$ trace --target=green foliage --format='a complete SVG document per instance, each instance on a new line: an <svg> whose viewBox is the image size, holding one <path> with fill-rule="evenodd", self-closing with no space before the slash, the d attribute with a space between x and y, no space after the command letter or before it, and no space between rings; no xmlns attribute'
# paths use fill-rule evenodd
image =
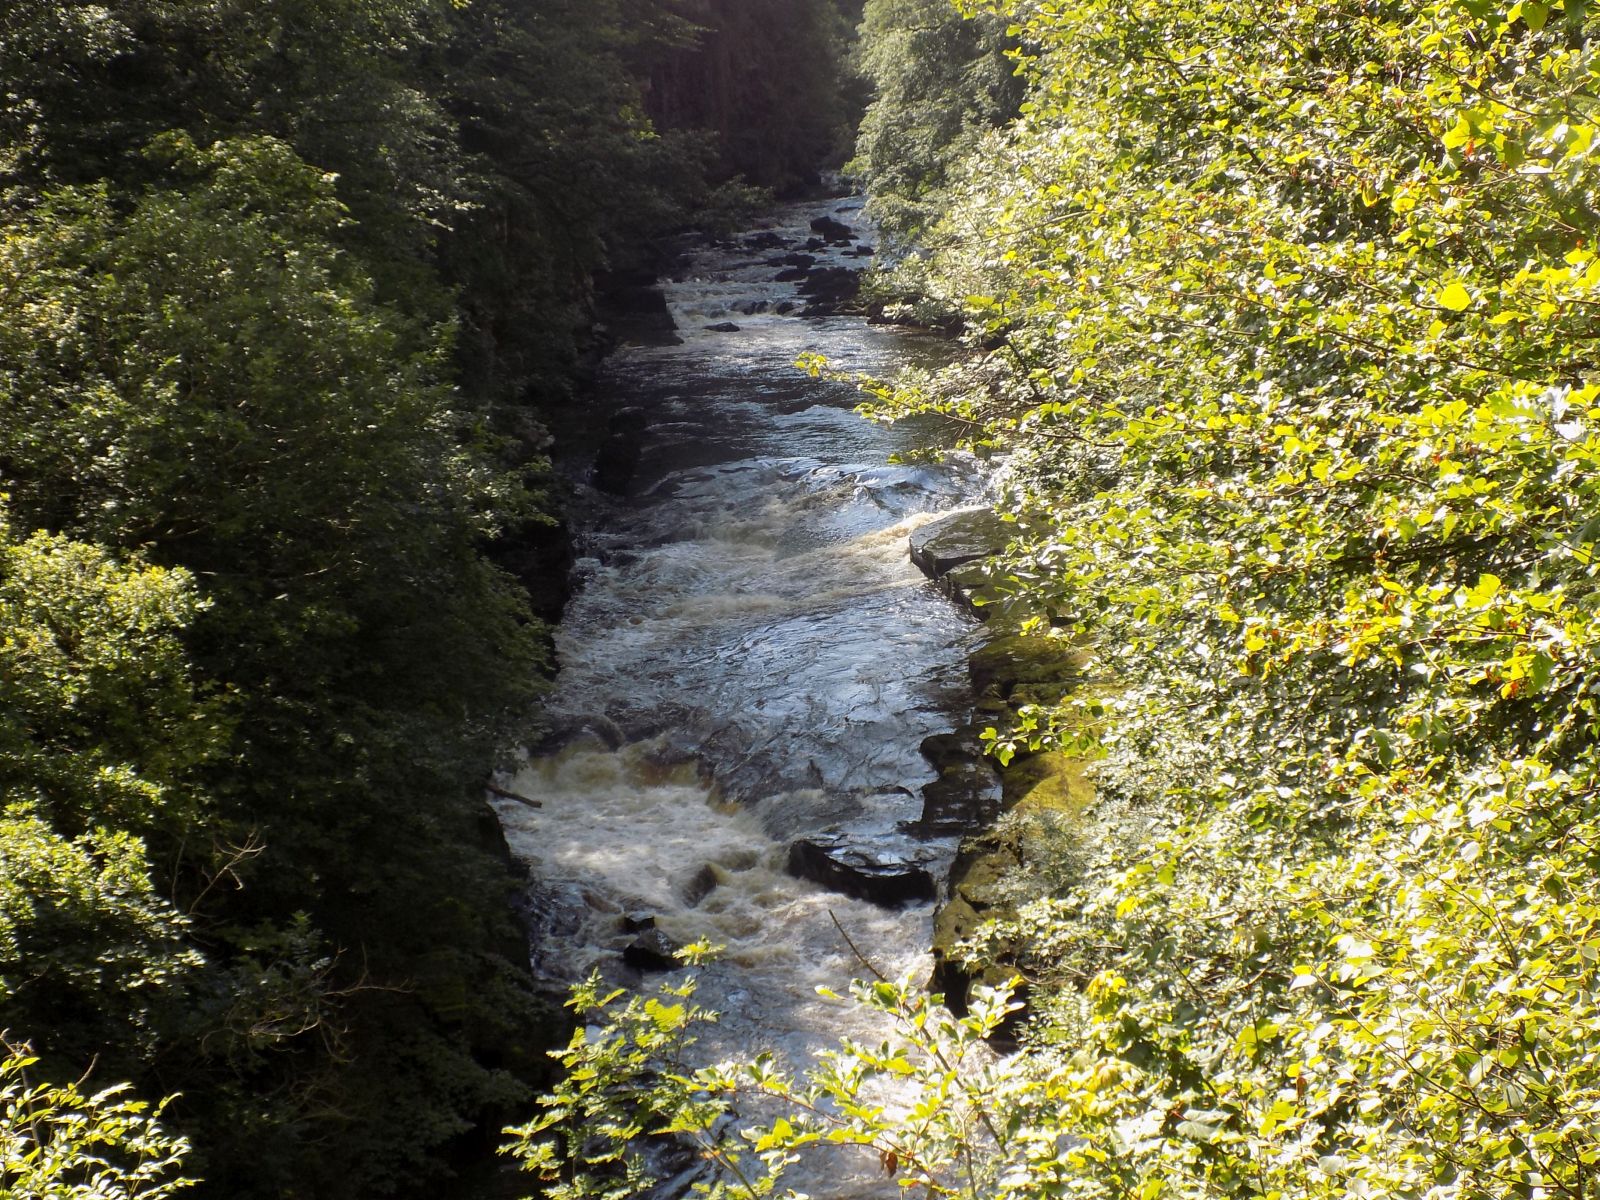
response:
<svg viewBox="0 0 1600 1200"><path fill-rule="evenodd" d="M909 248L943 210L952 172L988 131L1002 126L1014 117L1024 89L1008 56L1007 21L992 15L964 17L948 0L868 0L864 10L857 65L873 86L873 94L858 134L855 159L848 169L867 185L872 213L892 241Z"/></svg>
<svg viewBox="0 0 1600 1200"><path fill-rule="evenodd" d="M645 107L661 129L712 131L720 171L784 195L815 182L818 170L842 162L849 124L854 121L845 90L849 5L833 0L680 0L666 7L686 17L690 28L678 27L679 45L651 55L647 67L650 85Z"/></svg>
<svg viewBox="0 0 1600 1200"><path fill-rule="evenodd" d="M1037 1051L1072 1055L1058 1111L1076 1195L1589 1194L1598 1160L1591 1039L1595 928L1594 483L1600 444L1592 354L1593 53L1589 18L1577 6L1351 5L1129 2L1014 11L1033 86L1020 120L963 164L958 203L933 234L928 287L962 312L983 350L924 386L881 390L880 417L934 410L973 423L975 440L1013 447L1007 502L1031 532L999 572L1017 605L1097 647L1095 673L1119 689L1107 708L1104 828L1073 890L1049 892L986 945L1026 945L1043 997ZM1072 704L999 741L1001 748L1061 745L1082 725Z"/></svg>
<svg viewBox="0 0 1600 1200"><path fill-rule="evenodd" d="M652 1140L685 1143L713 1168L695 1193L714 1197L779 1195L785 1169L831 1147L860 1150L902 1188L969 1198L1021 1195L1020 1181L1059 1177L1048 1155L1055 1136L1031 1124L1044 1093L1039 1073L993 1056L984 1043L1017 1008L1007 990L978 989L969 1014L957 1020L909 981L853 984L853 1003L875 1014L892 1036L876 1046L847 1042L796 1077L766 1054L751 1063L696 1067L689 1062L696 1028L718 1017L691 1001L697 987L693 976L648 998L604 991L597 976L574 989L571 1005L591 1023L575 1032L567 1050L556 1052L567 1073L532 1123L505 1131L514 1138L506 1150L547 1181L545 1194L558 1200L623 1200L655 1185L643 1148Z"/></svg>
<svg viewBox="0 0 1600 1200"><path fill-rule="evenodd" d="M189 1147L185 1140L170 1134L160 1125L166 1104L151 1109L147 1103L127 1098L124 1084L86 1095L79 1084L56 1086L30 1082L28 1070L38 1063L27 1047L4 1043L0 1067L0 1190L17 1200L166 1200L193 1183L179 1174Z"/></svg>
<svg viewBox="0 0 1600 1200"><path fill-rule="evenodd" d="M142 835L172 837L199 817L205 806L195 778L226 735L213 710L197 698L177 636L199 608L190 580L181 573L119 564L96 548L41 534L17 542L0 507L0 849L0 1023L48 1031L51 1051L82 1062L113 1045L120 1062L150 1050L173 994L182 994L203 961L187 938L189 924L158 888Z"/></svg>

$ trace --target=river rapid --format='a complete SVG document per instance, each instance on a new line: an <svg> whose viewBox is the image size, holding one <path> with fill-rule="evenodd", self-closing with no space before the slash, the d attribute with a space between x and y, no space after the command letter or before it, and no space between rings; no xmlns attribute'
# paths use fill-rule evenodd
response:
<svg viewBox="0 0 1600 1200"><path fill-rule="evenodd" d="M664 288L680 344L622 346L605 363L591 423L642 427L636 469L617 495L581 483L574 521L578 552L574 593L556 637L560 670L548 711L558 735L531 756L504 789L539 802L494 801L511 848L532 872L528 904L540 979L561 986L597 969L619 985L652 989L664 974L641 971L625 954L650 928L679 944L706 938L727 948L700 976L699 1001L724 1014L699 1047L706 1061L769 1051L797 1066L844 1035L881 1039L866 1016L816 994L867 974L861 957L887 976L927 977L932 901L892 909L791 875L791 845L810 837L843 854L921 867L941 881L956 845L906 830L921 815L920 787L935 777L918 744L966 720L968 619L934 590L907 559L908 535L943 511L972 503L978 477L968 464L890 465L889 457L917 442L918 430L876 426L855 415L852 388L808 377L791 365L802 352L821 352L838 368L882 374L941 353L935 342L854 316L802 317L796 282L776 282L780 258L814 237L809 223L824 215L851 224L870 241L855 199L782 208L741 239L691 249ZM897 1195L876 1161L858 1150L790 1183L818 1198ZM867 263L838 245L811 250L819 267Z"/></svg>

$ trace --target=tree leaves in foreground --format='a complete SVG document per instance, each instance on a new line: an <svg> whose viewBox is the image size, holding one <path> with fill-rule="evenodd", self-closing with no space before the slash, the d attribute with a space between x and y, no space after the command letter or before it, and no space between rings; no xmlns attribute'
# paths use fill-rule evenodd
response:
<svg viewBox="0 0 1600 1200"><path fill-rule="evenodd" d="M127 1097L125 1085L86 1094L80 1084L54 1086L30 1080L28 1070L39 1062L24 1047L2 1043L4 1056L0 1060L0 1186L7 1197L23 1200L164 1200L193 1183L178 1174L189 1144L162 1129L162 1110Z"/></svg>

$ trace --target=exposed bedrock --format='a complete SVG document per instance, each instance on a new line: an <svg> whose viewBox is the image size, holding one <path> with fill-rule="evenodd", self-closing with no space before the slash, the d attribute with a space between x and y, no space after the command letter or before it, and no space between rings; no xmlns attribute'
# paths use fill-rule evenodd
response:
<svg viewBox="0 0 1600 1200"><path fill-rule="evenodd" d="M889 908L932 901L937 895L934 871L937 855L929 853L920 859L900 848L882 850L836 830L797 841L791 845L788 866L789 873L842 893Z"/></svg>

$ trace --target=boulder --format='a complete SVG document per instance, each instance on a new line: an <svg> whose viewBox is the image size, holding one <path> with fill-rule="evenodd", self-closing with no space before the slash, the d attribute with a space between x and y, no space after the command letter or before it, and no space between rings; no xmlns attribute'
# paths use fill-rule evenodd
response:
<svg viewBox="0 0 1600 1200"><path fill-rule="evenodd" d="M853 844L842 834L829 831L791 844L787 870L794 876L810 880L830 889L882 906L893 908L932 901L938 895L934 876L923 861L891 857L864 845Z"/></svg>
<svg viewBox="0 0 1600 1200"><path fill-rule="evenodd" d="M953 763L942 770L940 778L922 787L923 810L919 820L904 827L918 837L933 838L967 835L986 826L998 818L1002 810L1002 785L997 771L988 762Z"/></svg>
<svg viewBox="0 0 1600 1200"><path fill-rule="evenodd" d="M856 236L850 226L831 217L824 216L811 220L810 225L811 230L820 235L826 242L834 244L845 244L855 240Z"/></svg>
<svg viewBox="0 0 1600 1200"><path fill-rule="evenodd" d="M705 326L706 330L711 332L728 333L733 333L740 332L741 327L733 322L723 322Z"/></svg>
<svg viewBox="0 0 1600 1200"><path fill-rule="evenodd" d="M689 907L696 907L719 886L720 880L715 868L710 864L705 864L684 883L680 890L683 901Z"/></svg>
<svg viewBox="0 0 1600 1200"><path fill-rule="evenodd" d="M939 581L955 568L992 557L1002 551L1016 532L1016 525L1004 521L990 509L960 511L923 527L910 536L910 555L912 562L932 580Z"/></svg>
<svg viewBox="0 0 1600 1200"><path fill-rule="evenodd" d="M844 310L859 294L861 283L860 271L845 267L825 267L812 270L800 285L799 290L810 302L806 310L807 316L829 316Z"/></svg>
<svg viewBox="0 0 1600 1200"><path fill-rule="evenodd" d="M617 750L626 740L624 732L613 720L603 714L584 714L580 715L561 715L549 718L547 726L540 736L533 740L528 747L531 753L537 756L549 756L575 743L587 740L610 750Z"/></svg>
<svg viewBox="0 0 1600 1200"><path fill-rule="evenodd" d="M681 343L664 294L658 286L628 283L614 288L602 297L601 310L614 334L620 340L645 345L675 345Z"/></svg>
<svg viewBox="0 0 1600 1200"><path fill-rule="evenodd" d="M793 267L781 271L773 277L775 282L783 283L804 281L810 273L810 269L803 267Z"/></svg>
<svg viewBox="0 0 1600 1200"><path fill-rule="evenodd" d="M1085 653L1067 640L1036 635L1008 634L991 639L969 656L968 669L974 693L980 696L991 694L1007 702L1044 704L1055 703L1082 684L1086 662Z"/></svg>
<svg viewBox="0 0 1600 1200"><path fill-rule="evenodd" d="M622 957L625 964L641 972L652 972L673 970L683 965L675 956L681 946L657 928L652 927L642 932L637 939L624 948Z"/></svg>
<svg viewBox="0 0 1600 1200"><path fill-rule="evenodd" d="M777 261L782 265L799 268L810 268L816 265L817 259L813 254L792 253Z"/></svg>

